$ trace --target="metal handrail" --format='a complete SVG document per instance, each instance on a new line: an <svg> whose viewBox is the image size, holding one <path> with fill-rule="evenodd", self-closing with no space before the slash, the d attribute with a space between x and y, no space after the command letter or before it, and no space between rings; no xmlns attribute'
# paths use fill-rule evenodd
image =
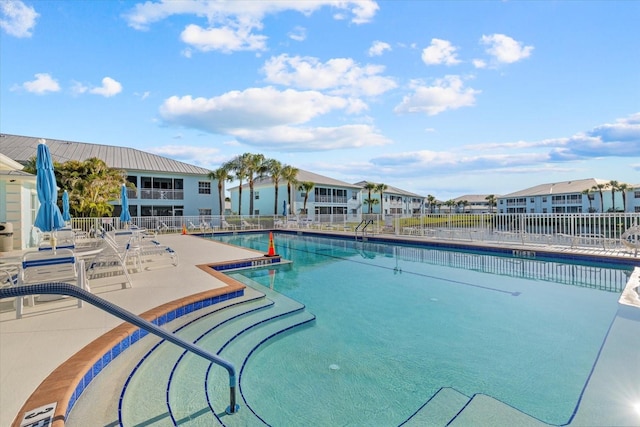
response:
<svg viewBox="0 0 640 427"><path fill-rule="evenodd" d="M65 283L43 283L26 286L16 286L0 289L0 298L21 297L33 294L65 295L75 297L153 334L226 369L229 373L230 395L230 405L226 410L226 414L232 414L238 411L239 407L236 403L236 371L233 364L199 347L180 338L176 335L112 303L76 286Z"/></svg>
<svg viewBox="0 0 640 427"><path fill-rule="evenodd" d="M364 237L366 230L368 226L373 224L375 222L371 219L368 220L364 219L356 226L354 233L355 231L355 238L357 241L358 233L358 232L361 226L364 225L362 229L362 233L363 237Z"/></svg>

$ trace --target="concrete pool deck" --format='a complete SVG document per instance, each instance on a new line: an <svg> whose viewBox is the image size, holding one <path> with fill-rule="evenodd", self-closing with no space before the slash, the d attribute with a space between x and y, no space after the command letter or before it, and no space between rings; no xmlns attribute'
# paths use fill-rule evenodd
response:
<svg viewBox="0 0 640 427"><path fill-rule="evenodd" d="M0 425L9 426L18 415L21 420L20 409L26 400L46 377L60 365L94 340L122 324L121 320L87 304L79 310L73 298L39 305L27 309L23 318L18 320L13 309L13 299L0 301ZM227 286L225 282L203 271L196 265L250 258L262 253L205 240L194 236L173 235L159 235L160 242L174 248L181 258L178 267L165 267L133 274L132 278L133 286L129 289L122 289L118 281L111 277L92 280L91 285L93 293L136 314L146 312L164 304L198 293ZM557 248L558 252L585 253L595 256L628 258L629 252L599 251L595 249L566 251L569 248ZM636 373L640 364L640 357L636 355L635 365ZM600 379L596 374L594 380Z"/></svg>

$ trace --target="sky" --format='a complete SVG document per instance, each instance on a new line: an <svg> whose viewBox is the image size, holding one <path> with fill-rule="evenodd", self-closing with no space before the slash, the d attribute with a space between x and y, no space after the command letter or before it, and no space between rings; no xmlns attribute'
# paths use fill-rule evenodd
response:
<svg viewBox="0 0 640 427"><path fill-rule="evenodd" d="M475 194L504 195L544 183L596 178L640 185L640 1L429 1L330 1L316 0L190 1L15 1L0 0L0 133L130 147L211 169L243 153L258 153L292 166L351 183L365 180L444 200Z"/></svg>

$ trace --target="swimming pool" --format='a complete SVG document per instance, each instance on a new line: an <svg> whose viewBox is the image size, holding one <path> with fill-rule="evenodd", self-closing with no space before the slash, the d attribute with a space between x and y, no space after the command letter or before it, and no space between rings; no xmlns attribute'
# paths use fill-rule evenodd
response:
<svg viewBox="0 0 640 427"><path fill-rule="evenodd" d="M561 425L571 420L617 311L619 295L631 272L627 267L611 268L596 264L584 265L416 247L282 234L275 234L276 252L294 263L277 268L248 270L229 274L247 285L269 287L303 304L317 317L314 325L292 333L257 349L242 369L239 388L251 409L270 425L399 425L418 413L428 412L430 399L444 390L462 396L486 395L546 423ZM268 248L268 234L216 236L216 240L260 250Z"/></svg>

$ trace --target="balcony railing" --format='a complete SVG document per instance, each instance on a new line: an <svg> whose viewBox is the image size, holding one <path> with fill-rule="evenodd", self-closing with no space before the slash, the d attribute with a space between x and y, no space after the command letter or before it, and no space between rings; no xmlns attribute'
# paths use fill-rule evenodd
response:
<svg viewBox="0 0 640 427"><path fill-rule="evenodd" d="M156 189L143 189L145 188L139 190L140 195L140 199L165 200L184 200L184 190Z"/></svg>

